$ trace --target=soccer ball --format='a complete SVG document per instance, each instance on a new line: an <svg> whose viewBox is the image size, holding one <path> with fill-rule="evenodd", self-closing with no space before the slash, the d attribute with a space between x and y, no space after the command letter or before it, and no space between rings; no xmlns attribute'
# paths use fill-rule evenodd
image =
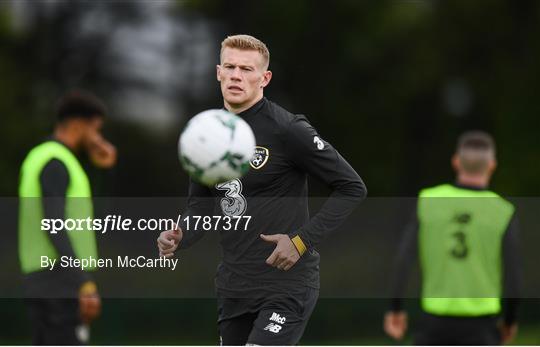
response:
<svg viewBox="0 0 540 347"><path fill-rule="evenodd" d="M189 121L180 136L178 145L180 161L183 167L196 182L211 187L217 184L241 177L249 171L249 163L253 156L255 147L255 137L249 125L241 118L227 111L218 109L211 109L198 114Z"/></svg>

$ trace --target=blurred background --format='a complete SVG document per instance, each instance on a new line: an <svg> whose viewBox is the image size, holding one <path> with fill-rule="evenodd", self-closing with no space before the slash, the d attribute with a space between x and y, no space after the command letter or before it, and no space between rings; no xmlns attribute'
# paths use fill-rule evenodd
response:
<svg viewBox="0 0 540 347"><path fill-rule="evenodd" d="M177 159L177 139L185 122L201 110L223 106L215 73L221 40L231 34L244 33L256 36L267 44L271 53L270 69L275 73L265 95L295 113L306 114L319 133L342 153L365 180L371 197L414 196L421 187L454 179L449 163L457 137L463 130L482 129L492 133L497 141L499 166L491 188L505 196L536 197L540 191L540 167L533 163L540 157L538 83L540 72L540 3L534 0L378 1L234 1L48 1L2 0L0 10L0 196L17 196L18 169L27 151L47 137L53 126L55 101L67 88L87 88L105 100L111 110L104 134L119 148L119 163L108 173L89 168L96 196L144 197L185 196L188 180ZM215 302L211 299L142 300L111 299L104 302L104 315L94 326L93 343L119 344L213 344L217 342ZM306 344L391 344L380 329L387 300L363 299L325 299L320 301L302 342ZM2 299L0 321L0 341L14 344L30 342L23 301ZM528 299L522 309L522 328L517 344L540 344L540 301ZM327 189L312 181L311 195L324 197ZM414 321L416 302L410 301Z"/></svg>

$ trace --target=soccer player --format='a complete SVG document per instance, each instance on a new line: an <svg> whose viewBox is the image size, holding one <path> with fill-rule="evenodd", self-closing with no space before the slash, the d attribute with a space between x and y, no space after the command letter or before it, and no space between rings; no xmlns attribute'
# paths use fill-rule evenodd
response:
<svg viewBox="0 0 540 347"><path fill-rule="evenodd" d="M251 163L252 169L245 177L208 188L191 181L186 215L211 215L216 204L221 216L253 216L247 231L221 231L221 243L223 259L217 271L216 284L218 299L218 325L221 343L227 345L259 344L264 345L286 345L298 343L317 301L319 286L319 255L316 250L317 245L349 215L355 207L366 195L366 187L356 172L336 150L317 133L304 116L293 114L263 96L263 91L270 81L273 74L269 70L269 52L265 44L252 36L238 35L226 38L222 43L217 75L226 109L242 117L253 129L257 142L256 151ZM158 240L159 254L169 257L179 248L184 250L201 238L204 232L191 230L182 224L178 230L162 232ZM307 175L315 177L331 188L332 194L318 213L309 218L308 210Z"/></svg>
<svg viewBox="0 0 540 347"><path fill-rule="evenodd" d="M40 229L42 219L60 219L93 217L90 182L77 156L85 152L93 164L101 168L111 168L116 162L116 149L100 135L100 131L106 111L103 103L93 95L82 91L75 91L65 94L59 101L57 111L57 122L51 137L31 150L22 164L19 189L20 204L19 217L19 257L24 279L24 287L33 335L33 345L77 345L86 343L89 337L88 324L99 315L101 305L96 285L88 272L71 268L54 267L52 271L42 265L42 255L58 261L63 256L78 258L97 257L96 239L92 231L59 231L55 234Z"/></svg>
<svg viewBox="0 0 540 347"><path fill-rule="evenodd" d="M415 340L418 345L494 345L510 341L517 332L516 312L521 278L518 262L518 251L517 224L513 205L487 188L496 166L495 145L491 136L483 132L474 131L465 133L459 138L456 152L452 159L452 164L457 174L456 183L437 186L421 190L413 220L406 228L397 258L392 288L393 297L391 309L384 317L384 328L387 334L396 339L402 339L407 328L407 316L403 308L402 300L410 267L418 257L420 261L422 284L421 304L423 313ZM502 322L498 321L503 312Z"/></svg>

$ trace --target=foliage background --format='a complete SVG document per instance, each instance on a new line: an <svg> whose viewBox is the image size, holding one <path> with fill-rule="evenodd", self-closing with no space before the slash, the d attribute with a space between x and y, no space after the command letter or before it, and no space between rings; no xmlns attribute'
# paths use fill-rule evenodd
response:
<svg viewBox="0 0 540 347"><path fill-rule="evenodd" d="M119 165L109 173L89 169L97 196L180 196L185 194L187 178L176 159L176 141L186 119L202 110L222 106L213 70L218 60L219 43L227 34L248 33L263 39L269 47L274 78L265 95L294 112L306 114L324 138L334 144L366 181L371 196L414 196L421 187L454 179L449 163L457 135L467 129L482 129L491 132L497 141L499 166L492 188L506 196L538 196L540 175L538 135L538 85L540 49L540 3L534 0L378 1L354 1L314 2L305 0L289 1L37 1L13 0L0 2L0 196L16 196L19 166L27 151L49 134L54 120L53 106L56 99L66 88L89 88L112 105L106 135L119 147ZM213 300L172 301L162 302L113 300L105 303L104 317L95 326L94 343L214 343L217 336L214 329L215 311ZM322 300L305 335L304 344L392 343L381 334L380 320L387 303L380 300ZM3 299L0 336L10 343L28 342L22 302ZM520 343L539 343L538 301L530 300L523 305L526 329ZM325 195L326 189L313 181L312 195ZM136 110L140 104L152 105L141 113ZM148 52L159 52L159 57L146 56Z"/></svg>

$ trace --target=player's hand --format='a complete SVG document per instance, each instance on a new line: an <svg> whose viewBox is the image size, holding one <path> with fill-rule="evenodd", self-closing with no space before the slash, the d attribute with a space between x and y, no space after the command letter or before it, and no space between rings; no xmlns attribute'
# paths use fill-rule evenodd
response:
<svg viewBox="0 0 540 347"><path fill-rule="evenodd" d="M516 323L509 325L503 322L503 323L499 325L499 329L501 337L501 342L504 344L510 343L515 337L517 333L518 329L518 324Z"/></svg>
<svg viewBox="0 0 540 347"><path fill-rule="evenodd" d="M386 312L384 319L384 332L391 337L396 340L401 340L405 334L407 329L408 321L407 313L403 311L397 312Z"/></svg>
<svg viewBox="0 0 540 347"><path fill-rule="evenodd" d="M89 324L98 317L101 312L101 300L94 282L89 281L84 283L81 287L79 291L79 311L80 317L83 323Z"/></svg>
<svg viewBox="0 0 540 347"><path fill-rule="evenodd" d="M177 227L175 229L162 232L161 233L157 240L157 243L159 251L159 256L169 258L173 256L179 244L182 239L183 235L181 228Z"/></svg>
<svg viewBox="0 0 540 347"><path fill-rule="evenodd" d="M94 133L90 138L88 142L88 154L92 163L97 167L106 169L112 167L116 164L117 156L117 152L115 146L102 137L100 133Z"/></svg>
<svg viewBox="0 0 540 347"><path fill-rule="evenodd" d="M300 255L298 251L288 235L284 234L280 234L268 235L261 234L260 236L263 240L267 242L271 242L276 244L275 248L271 255L267 258L266 263L269 265L285 271L289 270L299 259Z"/></svg>

